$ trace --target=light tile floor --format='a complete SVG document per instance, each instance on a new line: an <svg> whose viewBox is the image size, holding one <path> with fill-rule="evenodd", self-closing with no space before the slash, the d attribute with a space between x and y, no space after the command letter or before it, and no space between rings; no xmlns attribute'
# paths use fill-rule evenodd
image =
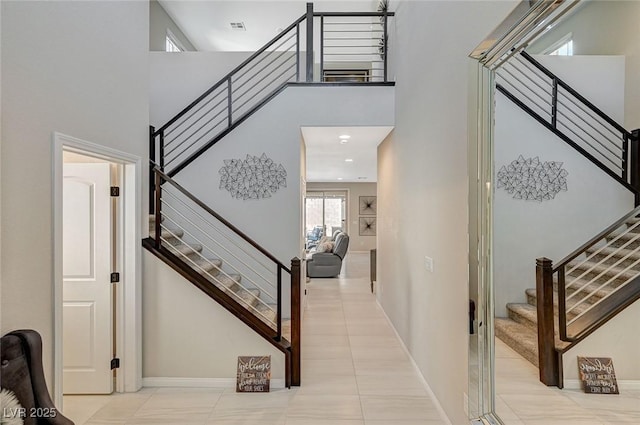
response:
<svg viewBox="0 0 640 425"><path fill-rule="evenodd" d="M603 425L640 424L640 391L622 390L620 395L604 395L584 394L581 390L559 389L555 387L547 387L539 382L538 369L502 342L496 338L496 413L507 425Z"/></svg>
<svg viewBox="0 0 640 425"><path fill-rule="evenodd" d="M314 279L309 283L307 304L303 325L303 385L298 389L274 391L268 394L237 394L231 389L165 388L145 388L138 392L108 396L64 396L64 412L79 425L129 425L158 424L213 425L430 425L443 424L433 403L370 291L368 276L368 254L349 253L340 279ZM506 425L603 425L640 424L640 391L625 391L619 396L599 396L583 394L579 391L548 388L537 381L537 369L500 341L496 340L496 393L497 412Z"/></svg>
<svg viewBox="0 0 640 425"><path fill-rule="evenodd" d="M350 253L339 279L313 279L308 285L308 299L303 322L302 387L290 390L277 390L267 394L237 394L233 389L163 388L145 388L134 394L115 394L111 396L64 396L64 412L78 425L140 425L144 424L229 425L440 425L444 422L370 291L368 254Z"/></svg>

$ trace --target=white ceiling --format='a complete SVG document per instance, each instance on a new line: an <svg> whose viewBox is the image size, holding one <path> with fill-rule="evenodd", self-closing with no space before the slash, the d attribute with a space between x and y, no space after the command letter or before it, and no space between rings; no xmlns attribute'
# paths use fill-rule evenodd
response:
<svg viewBox="0 0 640 425"><path fill-rule="evenodd" d="M311 182L377 182L377 146L383 141L393 128L388 126L378 127L305 127L301 128L306 147L306 181ZM340 135L350 135L351 137L346 144L340 144ZM346 162L345 159L353 159L353 162ZM359 177L366 177L360 180Z"/></svg>
<svg viewBox="0 0 640 425"><path fill-rule="evenodd" d="M306 0L277 1L257 0L210 1L206 0L160 0L158 1L199 51L255 51L277 35L279 31L287 27L306 12ZM317 0L313 2L315 11L376 11L378 0L345 0L341 1ZM230 22L244 22L247 31L231 30Z"/></svg>

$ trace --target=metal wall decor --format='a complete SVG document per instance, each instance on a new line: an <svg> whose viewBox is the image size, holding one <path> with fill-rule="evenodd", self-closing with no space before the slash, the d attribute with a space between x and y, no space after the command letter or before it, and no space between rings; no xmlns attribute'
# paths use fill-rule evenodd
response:
<svg viewBox="0 0 640 425"><path fill-rule="evenodd" d="M377 201L376 196L359 196L359 213L363 215L376 215L377 209Z"/></svg>
<svg viewBox="0 0 640 425"><path fill-rule="evenodd" d="M224 160L224 166L219 170L220 178L220 183L219 188L226 190L230 193L233 198L246 200L268 198L279 189L286 186L286 178L287 174L285 169L281 164L277 164L264 153L259 157L247 154L245 159L230 159Z"/></svg>
<svg viewBox="0 0 640 425"><path fill-rule="evenodd" d="M541 162L538 157L525 159L521 154L516 160L512 161L509 165L501 167L497 174L497 188L502 188L512 195L514 199L532 200L540 202L553 199L561 191L567 191L567 180L568 172L562 168L563 162L549 161Z"/></svg>
<svg viewBox="0 0 640 425"><path fill-rule="evenodd" d="M359 217L359 236L376 236L376 217Z"/></svg>

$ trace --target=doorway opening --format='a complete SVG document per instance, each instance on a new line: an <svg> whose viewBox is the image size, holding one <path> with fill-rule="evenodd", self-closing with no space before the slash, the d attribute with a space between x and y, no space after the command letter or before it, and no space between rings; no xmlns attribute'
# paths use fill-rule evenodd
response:
<svg viewBox="0 0 640 425"><path fill-rule="evenodd" d="M54 374L53 391L56 404L62 408L63 394L105 394L134 391L141 389L141 350L140 243L141 238L139 221L141 206L141 158L54 132L54 209Z"/></svg>
<svg viewBox="0 0 640 425"><path fill-rule="evenodd" d="M348 197L348 191L344 190L333 190L329 191L307 191L305 201L305 245L306 249L311 249L316 246L323 236L331 236L338 230L343 231L348 233L347 201Z"/></svg>

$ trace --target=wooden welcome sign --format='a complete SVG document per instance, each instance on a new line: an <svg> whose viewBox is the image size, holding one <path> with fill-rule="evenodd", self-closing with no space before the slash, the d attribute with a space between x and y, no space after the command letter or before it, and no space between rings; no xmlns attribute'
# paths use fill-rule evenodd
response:
<svg viewBox="0 0 640 425"><path fill-rule="evenodd" d="M619 390L616 379L615 372L611 358L595 357L578 357L578 366L580 377L583 387L585 393L602 394L619 394Z"/></svg>
<svg viewBox="0 0 640 425"><path fill-rule="evenodd" d="M236 392L270 392L271 365L271 356L238 356Z"/></svg>

